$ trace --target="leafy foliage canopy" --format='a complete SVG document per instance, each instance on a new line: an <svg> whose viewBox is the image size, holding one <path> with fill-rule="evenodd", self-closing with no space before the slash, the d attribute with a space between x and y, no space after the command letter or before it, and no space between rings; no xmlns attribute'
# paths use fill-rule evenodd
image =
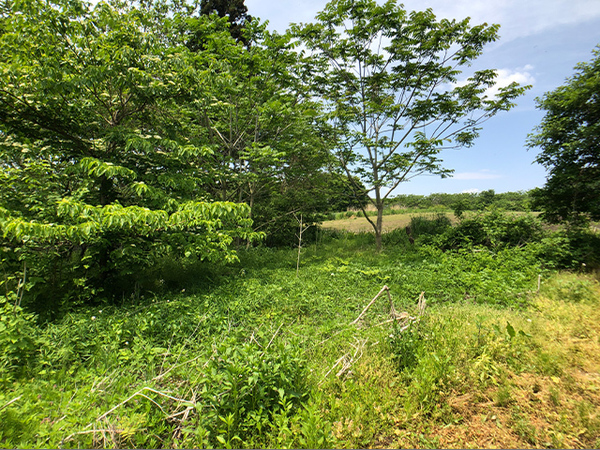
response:
<svg viewBox="0 0 600 450"><path fill-rule="evenodd" d="M566 84L538 99L538 107L547 113L533 135L529 136L529 147L541 147L542 151L535 160L549 170L546 185L535 192L536 203L544 210L544 217L552 222L568 221L576 223L586 219L600 220L600 150L600 48L596 48L592 61L577 65L575 75L567 80Z"/></svg>

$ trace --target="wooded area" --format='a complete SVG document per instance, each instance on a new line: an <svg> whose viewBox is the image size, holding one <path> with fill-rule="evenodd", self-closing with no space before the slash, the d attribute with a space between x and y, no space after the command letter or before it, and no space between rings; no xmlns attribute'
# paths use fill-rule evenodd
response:
<svg viewBox="0 0 600 450"><path fill-rule="evenodd" d="M547 115L526 144L541 151L536 160L550 170L547 185L532 191L413 195L402 189L416 175L452 176L442 159L444 150L473 146L483 122L511 108L528 87L513 83L490 94L499 74L493 69L472 72L465 81L462 73L498 35L498 26L435 18L434 11L409 12L394 0L331 0L312 23L294 24L284 33L273 32L239 0L161 1L6 0L0 4L0 446L30 448L140 448L509 447L591 447L599 445L600 294L599 173L599 51L590 63L581 63L565 85L537 100ZM356 221L359 214L370 231L351 233L339 221ZM391 215L402 216L401 228L383 226Z"/></svg>
<svg viewBox="0 0 600 450"><path fill-rule="evenodd" d="M252 20L243 5L204 3L199 12L186 3L113 2L90 5L76 1L45 2L30 0L8 5L1 18L0 58L3 76L0 88L1 147L3 170L0 182L5 270L23 279L29 271L28 297L51 311L101 295L124 295L137 275L167 259L236 260L236 247L263 241L270 246L294 242L295 213L302 214L304 223L311 226L323 218L323 213L374 204L379 214L373 223L377 248L381 250L382 212L393 189L412 176L427 172L448 174L437 155L444 148L472 144L480 122L508 107L524 88L516 85L501 89L497 98L488 98L484 91L494 84L494 70L475 73L466 85L444 92L441 87L456 81L461 69L480 54L484 44L497 39L497 27L436 19L431 12L409 15L392 1L381 7L370 1L331 3L314 24L292 26L292 33L269 32L258 19ZM347 36L331 32L346 19L354 23ZM299 44L314 52L295 51ZM16 290L14 282L6 283L8 291Z"/></svg>

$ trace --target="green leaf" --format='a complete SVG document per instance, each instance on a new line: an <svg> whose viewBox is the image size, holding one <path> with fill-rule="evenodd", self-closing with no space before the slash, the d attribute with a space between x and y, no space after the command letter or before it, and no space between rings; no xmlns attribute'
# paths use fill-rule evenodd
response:
<svg viewBox="0 0 600 450"><path fill-rule="evenodd" d="M508 322L507 321L506 330L511 339L515 337L516 333L515 330L512 325Z"/></svg>

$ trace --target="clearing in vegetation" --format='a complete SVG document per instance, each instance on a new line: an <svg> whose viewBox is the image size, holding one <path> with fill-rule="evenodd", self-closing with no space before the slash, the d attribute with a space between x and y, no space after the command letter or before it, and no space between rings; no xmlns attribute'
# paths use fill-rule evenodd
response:
<svg viewBox="0 0 600 450"><path fill-rule="evenodd" d="M346 218L326 221L322 226L326 229L341 230L356 233L369 232L373 228L360 212L356 212L356 214ZM386 215L385 218L383 230L384 233L400 228L404 228L410 224L411 220L416 214L412 213L408 214L397 213L399 214ZM419 213L418 215L422 217L434 218L440 215L444 215L451 221L456 222L455 216L451 213L441 213Z"/></svg>
<svg viewBox="0 0 600 450"><path fill-rule="evenodd" d="M13 314L13 304L2 303L3 344L0 401L0 444L4 447L86 448L299 447L313 448L402 447L598 447L600 430L600 288L595 276L544 269L536 245L476 247L444 251L423 242L422 236L411 246L403 229L384 235L385 251L373 252L374 235L326 231L318 243L302 249L299 273L296 277L297 250L259 248L241 252L239 264L222 268L200 265L163 272L165 286L176 281L182 291L126 298L121 305L100 304L78 308L49 324L38 324L27 314ZM366 309L379 291L381 295Z"/></svg>

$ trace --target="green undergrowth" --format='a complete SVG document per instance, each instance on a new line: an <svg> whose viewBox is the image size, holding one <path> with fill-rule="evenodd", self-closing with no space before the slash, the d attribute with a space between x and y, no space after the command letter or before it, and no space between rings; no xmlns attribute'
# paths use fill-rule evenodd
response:
<svg viewBox="0 0 600 450"><path fill-rule="evenodd" d="M1 447L135 448L204 447L305 447L432 446L426 435L432 426L459 424L466 419L453 409L451 399L471 392L485 400L493 390L497 404L511 405L511 375L525 373L562 378L571 360L569 354L544 346L549 330L537 301L543 293L548 302L571 302L587 318L599 300L596 280L582 276L560 277L543 269L534 252L527 247L493 249L482 247L443 252L429 245L411 246L400 233L386 236L386 250L375 254L371 235L338 234L303 250L297 275L295 250L252 249L241 253L241 261L208 283L189 283L188 291L127 299L123 304L79 308L50 323L39 323L8 301L1 304L3 349L0 371L0 443ZM599 425L590 403L578 405L582 426L591 437ZM355 321L383 286L387 286L399 321L390 321L390 300L386 291ZM420 296L427 302L424 312L416 306ZM583 434L579 438L586 446L595 444ZM529 439L527 424L515 420ZM543 292L536 292L540 274ZM566 318L558 313L548 320Z"/></svg>

